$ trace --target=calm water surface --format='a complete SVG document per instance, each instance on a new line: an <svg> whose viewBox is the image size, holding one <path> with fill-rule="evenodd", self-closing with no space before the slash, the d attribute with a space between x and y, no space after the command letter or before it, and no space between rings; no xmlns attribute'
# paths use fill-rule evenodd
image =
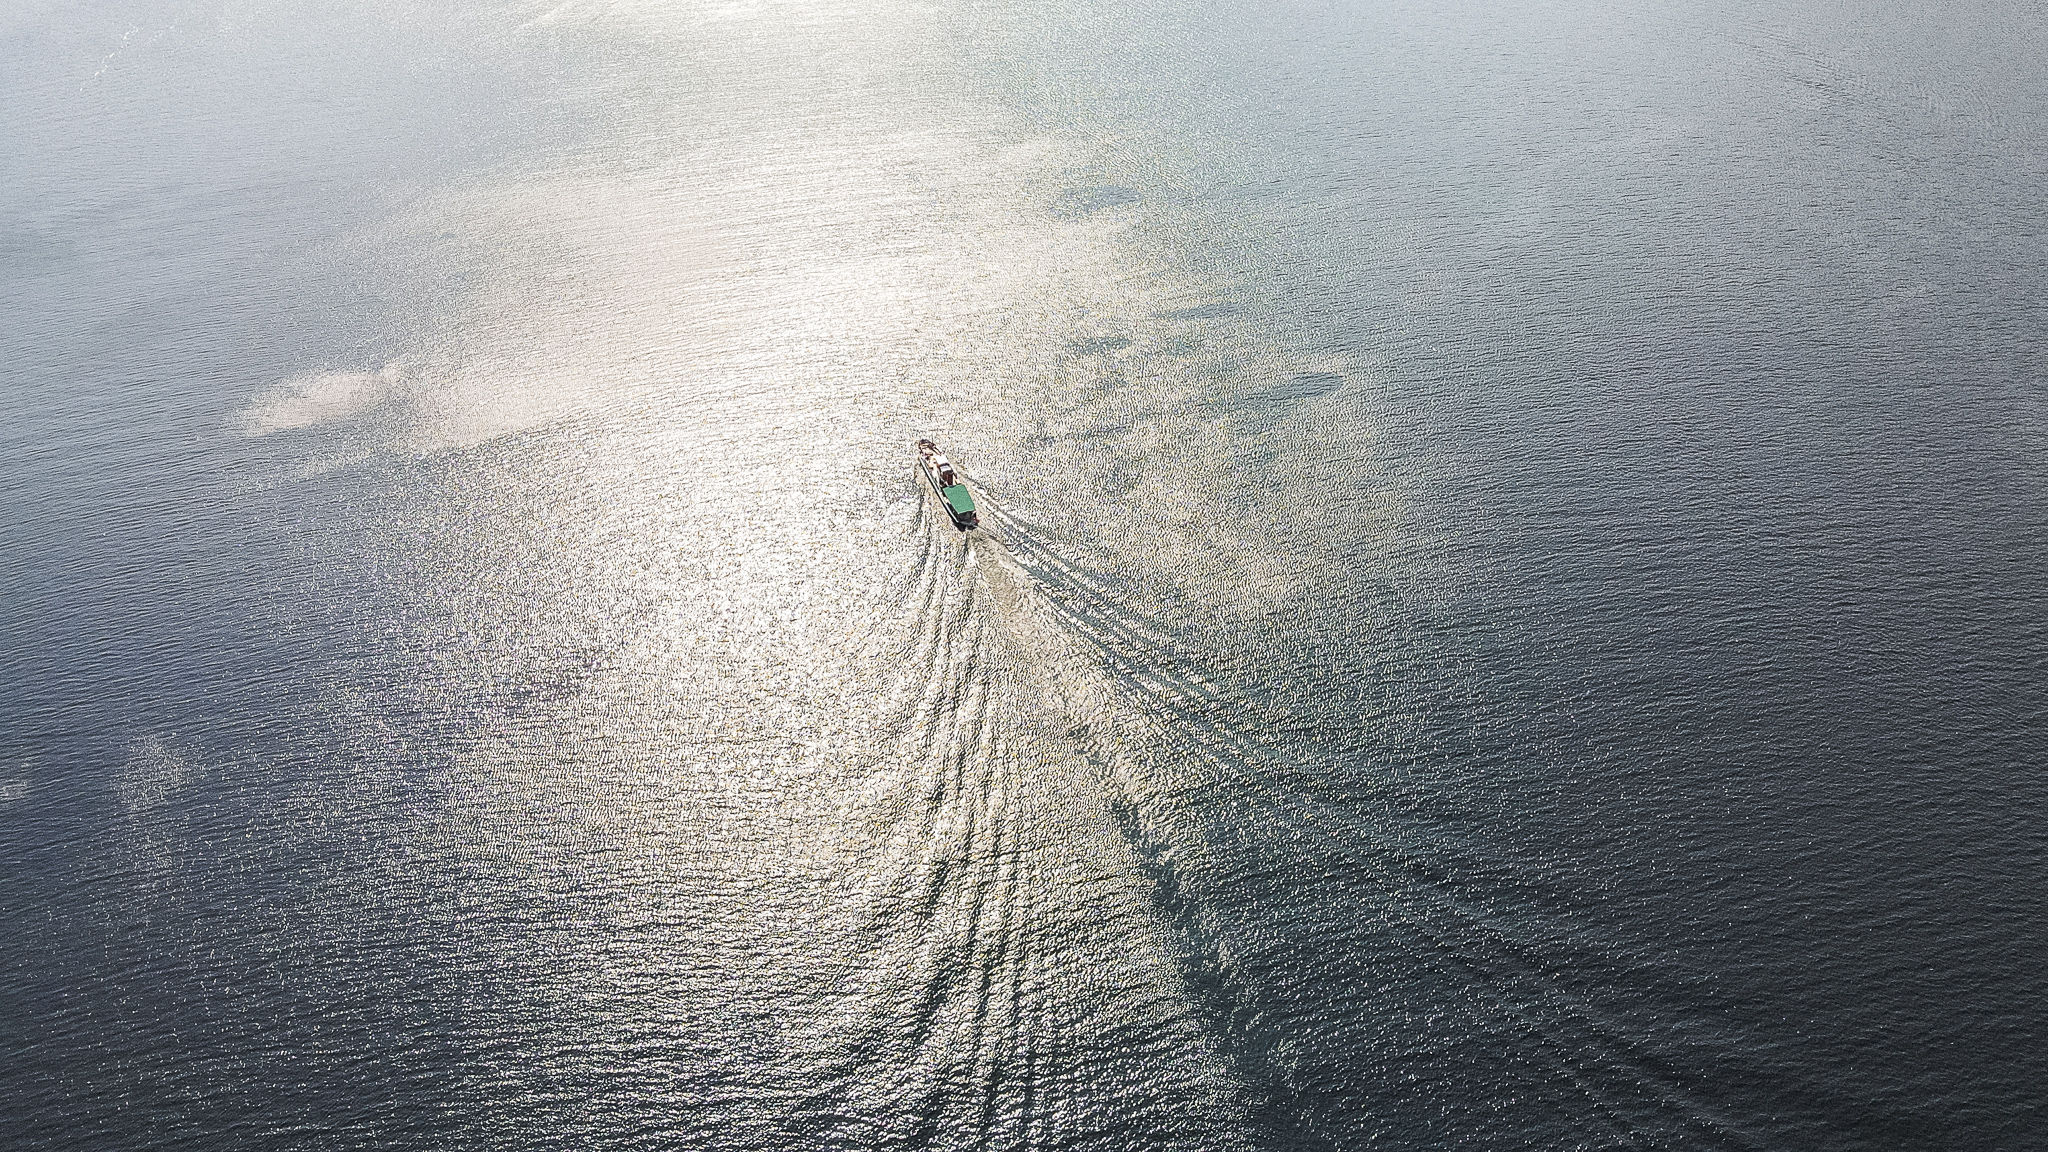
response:
<svg viewBox="0 0 2048 1152"><path fill-rule="evenodd" d="M15 0L0 20L0 792L0 1144L19 1149L2035 1149L2048 1126L2048 245L2048 19L2036 5L1316 4L1043 4ZM953 451L984 501L984 530L956 534L911 474L909 441L929 434Z"/></svg>

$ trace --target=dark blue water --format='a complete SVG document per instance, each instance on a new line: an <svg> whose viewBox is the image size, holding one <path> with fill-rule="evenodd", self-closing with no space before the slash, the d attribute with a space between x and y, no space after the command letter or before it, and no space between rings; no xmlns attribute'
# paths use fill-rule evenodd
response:
<svg viewBox="0 0 2048 1152"><path fill-rule="evenodd" d="M2048 346L2044 17L2032 8L1329 7L704 5L18 5L0 18L0 941L0 1144L29 1148L2029 1149L2041 1145L2048 946ZM910 468L917 437L937 437L975 486L984 529L954 533Z"/></svg>

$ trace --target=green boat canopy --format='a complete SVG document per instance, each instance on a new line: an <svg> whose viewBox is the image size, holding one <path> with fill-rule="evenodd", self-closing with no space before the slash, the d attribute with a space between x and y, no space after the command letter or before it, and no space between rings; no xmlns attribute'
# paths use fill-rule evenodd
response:
<svg viewBox="0 0 2048 1152"><path fill-rule="evenodd" d="M975 506L967 487L956 484L943 489L942 494L954 514L963 515L975 511Z"/></svg>

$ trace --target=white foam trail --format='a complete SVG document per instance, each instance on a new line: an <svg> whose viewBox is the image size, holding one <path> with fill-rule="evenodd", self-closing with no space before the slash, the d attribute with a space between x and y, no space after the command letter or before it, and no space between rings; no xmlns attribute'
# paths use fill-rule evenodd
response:
<svg viewBox="0 0 2048 1152"><path fill-rule="evenodd" d="M163 806L187 781L192 773L189 761L174 752L162 738L152 736L142 741L124 767L121 779L116 785L116 793L130 814L140 814Z"/></svg>
<svg viewBox="0 0 2048 1152"><path fill-rule="evenodd" d="M337 422L366 412L392 398L406 381L406 373L395 362L376 372L336 372L288 378L262 394L235 415L236 423L245 435L256 438L279 431Z"/></svg>

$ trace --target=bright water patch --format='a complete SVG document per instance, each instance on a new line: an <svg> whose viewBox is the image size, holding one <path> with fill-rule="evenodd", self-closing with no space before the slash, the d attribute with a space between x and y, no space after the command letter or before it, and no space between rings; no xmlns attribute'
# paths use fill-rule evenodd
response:
<svg viewBox="0 0 2048 1152"><path fill-rule="evenodd" d="M2042 418L2039 17L2011 8L1916 14L1582 7L1209 9L548 3L15 12L0 18L2 369L0 845L9 861L4 1087L22 1147L1467 1148L2030 1148L2041 1094L2041 643L2048 638ZM955 532L911 470L910 441L929 434L964 467L984 528Z"/></svg>

